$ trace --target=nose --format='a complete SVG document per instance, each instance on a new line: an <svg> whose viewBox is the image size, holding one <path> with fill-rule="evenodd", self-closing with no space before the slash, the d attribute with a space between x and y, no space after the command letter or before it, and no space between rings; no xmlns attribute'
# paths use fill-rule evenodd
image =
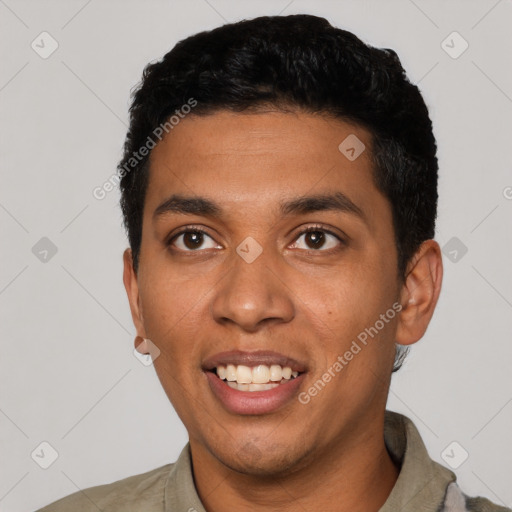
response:
<svg viewBox="0 0 512 512"><path fill-rule="evenodd" d="M265 325L291 322L295 315L295 310L290 289L286 284L276 262L272 263L270 255L264 250L257 259L249 263L234 252L231 263L232 267L226 276L219 284L211 304L211 312L216 322L223 324L233 324L247 332L255 332Z"/></svg>

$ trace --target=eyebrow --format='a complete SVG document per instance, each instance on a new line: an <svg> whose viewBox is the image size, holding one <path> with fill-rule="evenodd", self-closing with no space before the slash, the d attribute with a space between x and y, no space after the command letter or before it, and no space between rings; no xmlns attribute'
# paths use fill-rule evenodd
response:
<svg viewBox="0 0 512 512"><path fill-rule="evenodd" d="M299 197L283 202L279 203L279 209L282 216L301 215L322 211L336 211L353 214L366 221L366 217L362 209L358 206L347 196L340 192L329 194L319 194ZM178 194L174 194L160 204L155 210L153 214L153 219L169 213L174 213L188 215L193 215L222 218L223 214L223 208L213 201L207 198L199 196L183 196Z"/></svg>

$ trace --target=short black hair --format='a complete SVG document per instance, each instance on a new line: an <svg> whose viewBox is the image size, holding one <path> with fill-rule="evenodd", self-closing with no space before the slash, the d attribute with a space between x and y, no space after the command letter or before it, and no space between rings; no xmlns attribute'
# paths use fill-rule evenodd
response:
<svg viewBox="0 0 512 512"><path fill-rule="evenodd" d="M134 92L130 113L130 124L124 147L124 154L119 166L122 211L132 253L134 268L137 272L142 238L142 218L149 173L149 152L141 158L138 151L147 144L156 130L193 100L194 107L190 115L206 115L221 111L253 112L270 107L278 111L299 111L327 116L353 123L368 130L372 138L369 153L372 159L375 184L391 204L398 259L397 274L401 280L405 275L407 264L422 242L434 237L437 208L437 148L427 107L418 88L409 81L396 53L390 49L379 49L366 44L349 31L333 27L325 18L309 15L266 16L224 25L213 30L199 33L181 41L159 61L146 66L141 82ZM399 368L407 350L397 350L395 370Z"/></svg>

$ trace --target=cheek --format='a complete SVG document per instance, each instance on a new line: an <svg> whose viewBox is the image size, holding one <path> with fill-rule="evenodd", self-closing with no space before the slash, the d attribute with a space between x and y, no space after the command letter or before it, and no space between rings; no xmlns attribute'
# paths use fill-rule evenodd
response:
<svg viewBox="0 0 512 512"><path fill-rule="evenodd" d="M201 312L208 297L207 290L204 286L204 280L186 280L154 269L154 273L145 281L141 289L142 312L147 335L159 348L166 356L166 364L173 367L179 366L180 371L185 369L184 362L192 356L199 350L200 340L199 333L203 324L206 320Z"/></svg>
<svg viewBox="0 0 512 512"><path fill-rule="evenodd" d="M305 284L302 289L307 291L308 295L312 297L318 313L331 321L338 321L348 326L375 320L375 315L382 313L391 305L395 296L396 284L389 277L388 271L379 265L365 265L360 262L341 266L335 270L331 270L328 276L319 279L314 283Z"/></svg>
<svg viewBox="0 0 512 512"><path fill-rule="evenodd" d="M301 302L307 306L303 308L304 314L318 336L324 340L324 349L329 360L334 360L350 348L353 341L358 340L368 344L359 344L364 347L367 358L372 354L380 354L382 350L387 351L393 342L396 319L396 312L391 308L396 299L396 282L389 277L390 271L379 265L368 265L354 264L345 266L330 275L329 279L318 278L314 283L310 281L297 288ZM369 344L377 339L383 343ZM385 315L384 322L380 316Z"/></svg>
<svg viewBox="0 0 512 512"><path fill-rule="evenodd" d="M206 320L201 312L207 298L204 290L198 288L199 284L189 280L182 282L182 278L166 275L155 270L154 278L148 278L141 290L144 322L147 335L159 349L160 353L154 362L155 370L165 392L182 421L187 425L193 424L193 414L190 408L190 402L200 403L201 397L197 396L198 379L204 378L198 364L201 359L201 339L204 344L204 334L202 327Z"/></svg>

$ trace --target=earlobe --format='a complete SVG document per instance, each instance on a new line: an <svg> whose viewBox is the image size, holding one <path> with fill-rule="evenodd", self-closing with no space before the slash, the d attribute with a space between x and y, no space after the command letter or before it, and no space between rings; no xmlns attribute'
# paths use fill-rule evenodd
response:
<svg viewBox="0 0 512 512"><path fill-rule="evenodd" d="M136 274L133 267L132 253L131 249L125 249L123 256L124 269L123 272L123 280L129 303L133 322L137 332L137 335L144 339L146 337L140 300L138 283Z"/></svg>
<svg viewBox="0 0 512 512"><path fill-rule="evenodd" d="M141 354L145 355L150 353L148 345L148 340L147 339L140 336L136 336L134 340L134 348Z"/></svg>
<svg viewBox="0 0 512 512"><path fill-rule="evenodd" d="M443 271L441 251L438 243L433 240L426 240L420 247L410 262L402 289L401 298L402 310L399 317L397 329L396 343L403 345L409 345L415 343L424 335L435 309L441 289Z"/></svg>

